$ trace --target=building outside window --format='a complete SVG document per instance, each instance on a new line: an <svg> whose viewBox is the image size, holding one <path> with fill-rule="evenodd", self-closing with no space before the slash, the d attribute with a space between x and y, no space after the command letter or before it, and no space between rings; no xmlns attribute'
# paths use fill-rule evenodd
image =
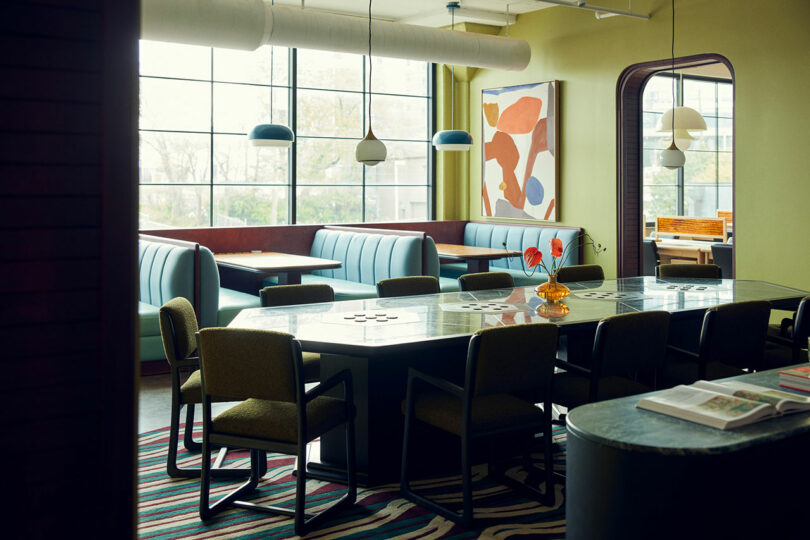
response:
<svg viewBox="0 0 810 540"><path fill-rule="evenodd" d="M362 55L272 47L273 78L270 85L271 48L266 46L251 52L140 41L140 228L272 225L294 223L374 222L429 219L431 194L431 65L423 62L373 57L372 110L374 132L388 146L388 159L375 167L364 167L353 159L355 148L367 129L369 85L368 62ZM289 125L296 132L296 142L290 150L250 146L245 135L256 124L270 122L270 91L273 104L273 122Z"/></svg>
<svg viewBox="0 0 810 540"><path fill-rule="evenodd" d="M683 168L672 170L660 166L660 153L671 143L671 133L660 133L656 131L659 119L663 113L672 107L672 75L660 74L651 78L643 93L643 202L644 214L648 224L657 216L688 216L715 217L717 210L732 210L733 114L733 84L727 80L681 75L676 78L676 104L693 108L702 114L707 124L707 131L691 133L696 138L685 153L686 162Z"/></svg>

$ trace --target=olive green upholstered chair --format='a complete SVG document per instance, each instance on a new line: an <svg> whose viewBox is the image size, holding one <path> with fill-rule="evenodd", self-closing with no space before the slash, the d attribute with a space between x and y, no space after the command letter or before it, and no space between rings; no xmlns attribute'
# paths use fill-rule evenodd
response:
<svg viewBox="0 0 810 540"><path fill-rule="evenodd" d="M797 310L791 318L786 318L778 325L769 325L765 355L765 367L774 368L808 361L808 338L810 334L810 296L806 296L801 301Z"/></svg>
<svg viewBox="0 0 810 540"><path fill-rule="evenodd" d="M183 442L186 449L193 452L200 452L202 444L192 439L195 404L202 404L199 365L195 335L198 329L194 308L188 300L181 296L167 301L159 310L159 319L164 351L170 367L171 379L171 404L170 437L168 453L167 472L170 477L200 477L200 468L181 468L177 462L180 416L181 407L186 406L186 418ZM223 451L215 469L215 474L223 476L244 476L249 472L245 469L219 469L219 465L225 456Z"/></svg>
<svg viewBox="0 0 810 540"><path fill-rule="evenodd" d="M334 302L334 291L328 284L297 284L295 285L281 285L264 287L260 292L261 307L276 307L280 306L330 302ZM320 354L312 352L303 352L304 378L307 383L320 381L320 372L321 358Z"/></svg>
<svg viewBox="0 0 810 540"><path fill-rule="evenodd" d="M472 273L461 275L458 279L461 291L473 291L490 289L509 288L514 288L514 280L513 276L505 272L482 272L478 273Z"/></svg>
<svg viewBox="0 0 810 540"><path fill-rule="evenodd" d="M714 264L660 264L658 267L658 277L663 279L668 278L696 278L719 279L722 277L720 267Z"/></svg>
<svg viewBox="0 0 810 540"><path fill-rule="evenodd" d="M356 497L355 444L352 379L348 370L342 371L305 392L300 343L290 334L270 331L227 328L206 328L198 333L202 379L203 403L203 456L209 456L212 444L250 449L251 475L247 482L210 505L210 460L203 459L200 501L200 518L207 521L230 506L245 508L294 517L295 534L304 535L339 510L354 504ZM346 443L347 489L344 496L314 516L306 511L306 449L307 443L342 425L345 429ZM262 505L240 499L255 490L263 473L261 465L266 462L266 451L295 455L297 459L295 508ZM223 396L241 403L213 417L211 411L212 396ZM324 393L337 387L342 387L342 397L327 397Z"/></svg>
<svg viewBox="0 0 810 540"><path fill-rule="evenodd" d="M436 294L440 292L440 288L438 279L432 276L408 276L404 277L392 278L382 280L376 283L378 297L383 298L430 294Z"/></svg>
<svg viewBox="0 0 810 540"><path fill-rule="evenodd" d="M541 431L544 436L544 465L545 489L541 491L527 484L518 482L505 475L497 460L491 459L489 473L502 483L541 498L546 505L553 505L554 498L551 429L551 384L557 341L557 326L549 323L535 323L481 329L470 339L463 387L410 368L409 372L406 399L404 403L405 425L400 488L403 496L449 519L468 527L473 525L473 501L471 483L471 444L484 440L495 441L495 448L516 450L519 446L506 443L518 436L530 438ZM411 490L409 452L412 445L411 435L417 420L461 438L462 506L461 514ZM523 448L524 462L532 478L533 467L529 461L527 448ZM535 407L536 401L545 404L543 409Z"/></svg>
<svg viewBox="0 0 810 540"><path fill-rule="evenodd" d="M664 373L666 381L671 384L688 384L699 379L717 379L759 370L764 367L764 353L771 305L766 301L747 301L719 305L708 309L704 314L697 353L672 346L668 347L668 357Z"/></svg>
<svg viewBox="0 0 810 540"><path fill-rule="evenodd" d="M556 364L566 370L555 374L553 385L553 402L570 409L588 403L647 392L655 388L665 362L670 316L666 311L648 311L615 315L603 319L598 323L595 334L591 364L588 368L558 360Z"/></svg>
<svg viewBox="0 0 810 540"><path fill-rule="evenodd" d="M562 283L566 283L582 281L591 281L604 280L604 272L601 266L596 264L585 264L581 265L576 265L566 266L559 269L557 277L558 282Z"/></svg>

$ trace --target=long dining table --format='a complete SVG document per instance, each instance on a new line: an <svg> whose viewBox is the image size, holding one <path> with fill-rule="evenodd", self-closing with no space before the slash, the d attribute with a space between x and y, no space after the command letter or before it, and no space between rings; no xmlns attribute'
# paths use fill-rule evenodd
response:
<svg viewBox="0 0 810 540"><path fill-rule="evenodd" d="M705 310L715 305L746 300L768 300L777 309L794 309L807 292L767 282L742 280L661 279L646 276L598 281L570 283L571 294L558 305L548 305L536 296L532 287L448 293L243 310L228 327L274 330L292 333L300 341L304 350L322 353L321 377L325 378L344 369L349 369L353 377L357 412L356 440L358 479L367 486L394 481L398 478L402 444L402 418L401 403L405 396L407 372L412 367L461 382L469 337L480 328L535 322L552 322L558 325L561 341L587 339L600 319L615 314L664 309L672 314L672 328L682 328L673 335L687 336L692 334L696 346L699 323ZM310 460L308 466L314 475L339 477L343 468L344 442L342 432L321 437L320 455ZM591 343L578 349L588 352Z"/></svg>

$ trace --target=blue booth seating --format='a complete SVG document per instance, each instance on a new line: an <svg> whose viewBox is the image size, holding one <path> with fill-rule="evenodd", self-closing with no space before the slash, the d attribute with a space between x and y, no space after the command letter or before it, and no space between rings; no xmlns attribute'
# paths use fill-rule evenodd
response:
<svg viewBox="0 0 810 540"><path fill-rule="evenodd" d="M550 240L558 237L565 246L581 233L581 229L571 228L559 228L551 226L528 226L479 223L470 222L465 225L463 245L503 249L505 241L507 249L523 251L533 246L542 251L544 264L551 265ZM490 271L507 272L513 276L516 286L536 285L547 281L547 274L540 268L528 269L520 256L494 260L490 262ZM467 262L442 263L440 273L443 278L457 279L461 275L467 273ZM580 264L579 249L574 245L566 256L563 266Z"/></svg>
<svg viewBox="0 0 810 540"><path fill-rule="evenodd" d="M422 238L418 236L400 236L393 234L379 234L340 230L321 229L316 232L310 252L310 256L341 261L342 267L334 269L318 270L302 276L302 283L325 283L333 288L336 301L360 299L377 297L376 283L383 279L408 276L423 275L423 253ZM274 284L275 280L265 280L265 285Z"/></svg>
<svg viewBox="0 0 810 540"><path fill-rule="evenodd" d="M213 255L209 249L192 243L184 242L180 245L148 240L141 238L139 242L139 290L140 360L145 361L165 359L159 324L159 307L172 298L182 296L199 308L200 327L226 326L243 308L260 306L260 297L220 287L219 274ZM199 259L200 282L199 301L195 289L195 262Z"/></svg>

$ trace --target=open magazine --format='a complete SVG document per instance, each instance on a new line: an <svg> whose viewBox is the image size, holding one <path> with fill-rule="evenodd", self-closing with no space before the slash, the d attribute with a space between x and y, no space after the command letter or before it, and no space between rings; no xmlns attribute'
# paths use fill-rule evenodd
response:
<svg viewBox="0 0 810 540"><path fill-rule="evenodd" d="M737 381L710 382L700 380L688 386L681 385L641 399L636 406L640 408L653 411L724 430L733 428L787 413L810 410L810 398L778 390Z"/></svg>

